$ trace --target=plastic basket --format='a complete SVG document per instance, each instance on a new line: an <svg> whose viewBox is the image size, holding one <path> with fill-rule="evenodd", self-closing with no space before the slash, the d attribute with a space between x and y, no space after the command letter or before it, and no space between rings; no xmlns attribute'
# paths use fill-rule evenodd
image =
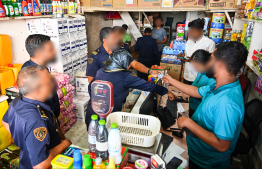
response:
<svg viewBox="0 0 262 169"><path fill-rule="evenodd" d="M154 145L156 136L160 131L161 125L160 120L152 116L145 115L135 114L120 112L113 112L115 113L111 113L107 118L107 121L106 126L109 131L111 127L111 123L117 123L119 129L121 133L122 143L125 144L138 146L143 147L150 147Z"/></svg>

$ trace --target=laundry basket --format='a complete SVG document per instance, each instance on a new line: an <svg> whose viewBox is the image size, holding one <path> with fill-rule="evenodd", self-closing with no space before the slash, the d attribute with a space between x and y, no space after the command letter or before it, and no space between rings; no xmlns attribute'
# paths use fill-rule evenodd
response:
<svg viewBox="0 0 262 169"><path fill-rule="evenodd" d="M150 147L154 145L156 136L160 131L161 124L159 120L159 119L156 118L152 116L136 114L120 112L115 112L111 114L107 117L107 121L106 126L109 131L111 127L111 123L117 123L119 129L121 133L122 143L130 145L132 145L144 147Z"/></svg>

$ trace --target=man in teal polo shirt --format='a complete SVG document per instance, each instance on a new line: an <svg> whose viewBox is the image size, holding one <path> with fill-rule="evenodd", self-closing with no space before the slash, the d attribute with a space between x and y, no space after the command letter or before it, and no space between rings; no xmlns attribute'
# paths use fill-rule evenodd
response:
<svg viewBox="0 0 262 169"><path fill-rule="evenodd" d="M209 74L213 73L214 78L216 79L216 83L198 88L194 86L187 85L175 80L168 76L163 76L163 81L171 84L192 97L202 98L202 101L193 115L191 119L186 117L180 117L178 120L178 127L188 129L195 135L187 136L187 142L189 157L189 169L230 169L231 154L234 150L240 133L244 116L244 104L242 92L240 84L236 76L241 67L244 65L247 59L248 52L244 45L238 42L226 42L218 45L217 48L212 55L211 61L209 63Z"/></svg>

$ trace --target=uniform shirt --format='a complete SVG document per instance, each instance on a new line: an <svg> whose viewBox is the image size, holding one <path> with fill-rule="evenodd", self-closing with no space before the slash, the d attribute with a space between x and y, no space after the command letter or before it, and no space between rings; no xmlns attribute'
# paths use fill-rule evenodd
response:
<svg viewBox="0 0 262 169"><path fill-rule="evenodd" d="M16 145L21 149L20 154L20 163L19 165L20 169L28 169L42 162L48 158L49 154L49 150L60 144L60 140L54 120L54 115L52 115L50 106L45 103L34 100L29 99L22 96L19 96L12 101L8 110L8 115L10 131ZM39 110L37 106L40 106Z"/></svg>
<svg viewBox="0 0 262 169"><path fill-rule="evenodd" d="M130 49L128 44L126 43L122 43L121 49L124 49L128 51L129 53L130 51Z"/></svg>
<svg viewBox="0 0 262 169"><path fill-rule="evenodd" d="M165 37L166 39L167 35L167 34L165 29L161 28L160 29L154 28L152 31L152 38L156 39L158 41L163 41ZM163 49L163 44L157 44L158 50L158 52L161 52Z"/></svg>
<svg viewBox="0 0 262 169"><path fill-rule="evenodd" d="M97 72L99 69L104 67L105 65L106 60L108 59L109 55L105 49L104 48L102 44L100 47L93 52L92 53L89 57L88 60L86 72L86 76L88 76L95 77Z"/></svg>
<svg viewBox="0 0 262 169"><path fill-rule="evenodd" d="M130 34L126 33L125 34L123 38L123 43L130 42L131 41L131 37Z"/></svg>
<svg viewBox="0 0 262 169"><path fill-rule="evenodd" d="M54 96L50 99L45 102L45 103L49 105L51 109L54 113L57 119L60 114L60 105L58 96L56 90L54 90ZM23 64L22 69L25 67L36 65L37 65L36 63L30 60L28 61L27 61ZM8 122L8 115L4 116L5 119L4 120L7 124ZM6 113L7 115L7 112Z"/></svg>
<svg viewBox="0 0 262 169"><path fill-rule="evenodd" d="M198 73L196 78L192 84L192 85L197 87L200 88L200 87L210 85L216 83L215 79L211 78L209 78L203 73ZM197 108L201 102L202 99L191 97L190 98L189 105L192 110L195 111L196 111Z"/></svg>
<svg viewBox="0 0 262 169"><path fill-rule="evenodd" d="M185 53L185 58L190 57L191 57L194 52L199 49L202 49L207 51L211 53L214 51L215 47L215 42L212 40L208 38L203 35L203 36L200 40L195 42L189 39L186 44ZM185 64L184 73L184 79L185 79L192 82L194 81L197 75L197 73L194 68L190 62L186 62Z"/></svg>
<svg viewBox="0 0 262 169"><path fill-rule="evenodd" d="M145 80L135 76L132 76L129 71L106 72L103 68L98 71L96 76L93 80L101 80L108 81L112 83L114 88L114 107L113 112L117 111L121 111L123 102L126 98L129 92L129 88L138 89L145 91L147 91L156 92L157 94L164 95L169 91L164 87L145 81ZM91 85L89 85L89 93L91 97Z"/></svg>
<svg viewBox="0 0 262 169"><path fill-rule="evenodd" d="M232 83L222 86L215 90L216 83L208 86L200 87L198 91L202 97L202 101L195 112L191 118L194 121L203 128L215 134L217 138L224 140L232 141L229 149L225 152L220 152L205 143L198 138L187 136L188 153L190 160L199 166L206 169L226 169L230 168L231 161L230 157L235 148L241 129L243 121L245 109L244 108L243 94L242 93L241 86L238 80L236 82Z"/></svg>
<svg viewBox="0 0 262 169"><path fill-rule="evenodd" d="M154 59L155 57L155 53L158 52L156 41L156 39L149 37L151 36L145 35L142 37L138 38L135 46L135 51L139 51L139 58L147 58Z"/></svg>

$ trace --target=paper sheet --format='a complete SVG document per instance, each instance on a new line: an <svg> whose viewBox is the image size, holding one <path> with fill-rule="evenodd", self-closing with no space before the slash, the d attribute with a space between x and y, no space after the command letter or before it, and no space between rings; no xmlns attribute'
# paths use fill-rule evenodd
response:
<svg viewBox="0 0 262 169"><path fill-rule="evenodd" d="M126 4L133 4L133 0L126 0Z"/></svg>
<svg viewBox="0 0 262 169"><path fill-rule="evenodd" d="M178 102L177 107L177 112L180 113L185 112L185 110L180 102L179 104Z"/></svg>
<svg viewBox="0 0 262 169"><path fill-rule="evenodd" d="M184 168L188 166L188 161L182 157L181 156L181 155L185 150L174 143L172 142L166 151L163 156L163 158L166 163L166 164L174 157L176 157L182 160L182 162L180 166L180 167Z"/></svg>

